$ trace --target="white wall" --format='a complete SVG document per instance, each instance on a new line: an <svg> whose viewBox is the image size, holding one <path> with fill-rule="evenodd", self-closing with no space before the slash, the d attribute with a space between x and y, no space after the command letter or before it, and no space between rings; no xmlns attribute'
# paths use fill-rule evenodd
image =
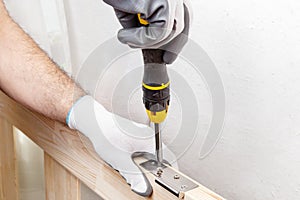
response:
<svg viewBox="0 0 300 200"><path fill-rule="evenodd" d="M300 194L300 177L299 169L300 165L299 148L300 140L299 135L300 103L299 70L300 59L299 55L300 45L300 28L299 24L300 16L297 11L300 7L300 1L270 1L266 0L260 1L193 1L195 7L199 9L195 16L195 20L193 38L198 41L211 57L217 66L224 81L227 100L227 116L223 136L216 149L207 159L198 162L198 169L195 165L194 172L198 170L198 179L230 199L298 199Z"/></svg>
<svg viewBox="0 0 300 200"><path fill-rule="evenodd" d="M199 44L208 54L215 64L223 80L226 94L226 115L225 124L222 136L214 151L207 157L202 160L199 159L199 147L202 141L198 137L196 141L179 161L181 170L227 198L236 200L243 199L247 200L260 199L298 199L300 195L300 132L300 80L299 75L300 53L300 2L296 0L256 0L240 1L236 0L220 1L191 0L195 10L191 38ZM102 2L97 0L65 0L70 39L73 73L77 72L79 68L91 51L100 44L115 35L119 25L115 18L111 9ZM200 118L201 122L200 132L207 131L212 110L203 108ZM203 97L199 105L211 105L211 100L206 98L208 91L203 91ZM31 22L26 24L31 34L36 34L36 28L30 26ZM136 63L141 62L140 58L136 56ZM27 18L18 18L22 22ZM174 68L181 63L179 60ZM124 67L129 64L125 62ZM28 19L33 20L27 15Z"/></svg>

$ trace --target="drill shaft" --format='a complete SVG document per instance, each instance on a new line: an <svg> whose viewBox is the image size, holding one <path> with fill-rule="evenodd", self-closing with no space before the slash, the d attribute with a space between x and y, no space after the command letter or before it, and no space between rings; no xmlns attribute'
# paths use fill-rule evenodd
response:
<svg viewBox="0 0 300 200"><path fill-rule="evenodd" d="M154 124L155 128L155 148L156 160L159 166L161 166L161 165L163 161L162 143L160 128L159 124L157 123Z"/></svg>

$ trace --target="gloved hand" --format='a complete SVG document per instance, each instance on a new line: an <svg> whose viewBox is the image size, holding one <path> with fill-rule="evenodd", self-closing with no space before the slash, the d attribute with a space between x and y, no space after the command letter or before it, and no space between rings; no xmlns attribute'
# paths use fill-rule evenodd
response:
<svg viewBox="0 0 300 200"><path fill-rule="evenodd" d="M103 0L105 2L113 7L120 22L123 27L118 34L118 38L122 43L127 44L132 47L148 49L156 49L160 48L166 51L163 57L165 63L170 64L174 62L180 52L188 39L191 14L191 10L189 5L188 0L110 0ZM141 26L137 14L140 13L142 18L148 21L149 25L147 26Z"/></svg>
<svg viewBox="0 0 300 200"><path fill-rule="evenodd" d="M71 109L67 118L67 123L70 128L78 130L90 139L96 151L100 157L120 173L126 180L128 184L130 184L133 191L143 196L150 196L152 192L152 188L146 177L135 164L132 160L132 152L148 152L153 153L154 149L154 137L152 129L145 125L133 123L126 119L114 115L106 110L102 105L97 102L90 96L84 96L75 103ZM167 160L174 161L175 157L170 150L164 146L164 158ZM117 126L116 122L117 120L121 125L122 130Z"/></svg>

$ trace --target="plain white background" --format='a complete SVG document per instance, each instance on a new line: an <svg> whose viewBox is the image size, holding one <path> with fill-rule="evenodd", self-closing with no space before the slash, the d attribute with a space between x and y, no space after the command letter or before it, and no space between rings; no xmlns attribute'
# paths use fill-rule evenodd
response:
<svg viewBox="0 0 300 200"><path fill-rule="evenodd" d="M207 53L215 64L224 83L226 98L226 117L222 135L216 147L209 156L200 161L198 154L201 141L196 141L179 161L180 169L206 186L228 199L243 199L247 200L260 199L298 199L300 195L300 95L300 13L300 2L296 0L256 0L240 1L236 0L220 1L191 0L194 10L194 19L191 36ZM73 73L76 73L91 51L105 41L115 35L120 26L114 16L112 9L99 0L64 0L67 22ZM13 16L38 42L46 50L50 49L47 35L41 17L40 4L38 0L22 2L10 0L7 2ZM206 132L211 113L210 109L204 109L201 115L203 122L200 127L201 131ZM211 100L203 97L203 105L210 105Z"/></svg>

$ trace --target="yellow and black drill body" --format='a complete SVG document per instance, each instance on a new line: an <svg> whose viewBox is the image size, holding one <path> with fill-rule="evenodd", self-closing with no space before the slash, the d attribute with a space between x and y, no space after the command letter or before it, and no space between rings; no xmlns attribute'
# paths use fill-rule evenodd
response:
<svg viewBox="0 0 300 200"><path fill-rule="evenodd" d="M170 99L170 83L167 71L166 65L163 61L163 50L155 49L143 49L144 64L143 89L143 102L145 106L150 121L157 124L161 123L165 120L168 110Z"/></svg>

